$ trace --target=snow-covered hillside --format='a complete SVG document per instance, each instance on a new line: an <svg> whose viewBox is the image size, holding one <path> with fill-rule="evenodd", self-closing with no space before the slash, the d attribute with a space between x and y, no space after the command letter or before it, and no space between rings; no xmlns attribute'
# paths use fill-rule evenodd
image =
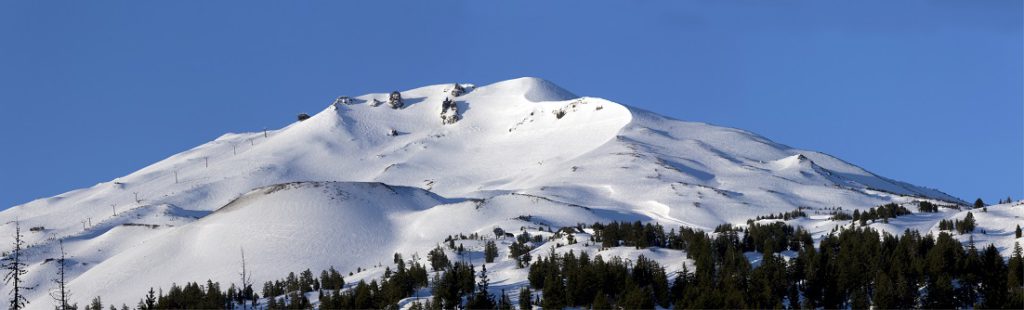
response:
<svg viewBox="0 0 1024 310"><path fill-rule="evenodd" d="M673 227L682 225L709 230L722 223L742 224L758 216L790 211L798 208L860 210L891 202L907 204L923 199L946 205L960 205L964 202L942 192L885 178L826 154L792 148L746 131L668 118L637 108L594 97L579 97L543 79L521 78L478 87L461 83L464 93L454 97L455 84L433 85L401 92L401 107L392 103L388 92L340 99L308 119L277 130L226 135L112 181L15 206L0 213L0 236L13 236L15 218L20 221L29 244L30 283L43 284L51 278L57 241L62 239L72 259L72 291L82 299L101 294L109 302L134 304L147 288L208 279L229 283L237 277L238 253L244 247L257 283L284 276L260 271L336 268L346 272L390 261L392 253L423 254L448 235L543 225L554 227L617 220L639 220ZM978 223L1003 229L1021 221L1022 206L992 207ZM923 215L907 224L892 220L886 230L900 231L906 227L933 231L938 220L964 215L951 211ZM824 234L839 222L813 218L794 222ZM1012 246L1012 231L974 240L997 243L1006 254ZM50 307L45 289L30 292L33 307Z"/></svg>

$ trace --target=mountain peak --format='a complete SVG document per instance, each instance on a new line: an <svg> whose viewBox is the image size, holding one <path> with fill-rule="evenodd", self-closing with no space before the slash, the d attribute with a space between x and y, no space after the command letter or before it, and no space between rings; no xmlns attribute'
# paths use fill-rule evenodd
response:
<svg viewBox="0 0 1024 310"><path fill-rule="evenodd" d="M532 102L557 101L563 101L578 98L578 96L554 83L544 79L535 77L522 77L498 82L481 87L481 91L487 90L497 92L503 92L520 93L528 100Z"/></svg>
<svg viewBox="0 0 1024 310"><path fill-rule="evenodd" d="M789 147L746 131L672 119L596 97L580 97L542 78L522 77L477 87L467 84L439 84L401 91L399 104L391 104L392 92L340 98L324 111L279 130L229 134L110 182L7 209L0 216L46 232L28 232L24 238L36 249L25 260L41 266L63 242L81 262L73 290L84 296L100 296L116 303L131 302L131 288L208 278L224 283L234 277L224 267L234 263L235 256L207 255L226 243L245 245L257 270L331 266L323 257L347 257L334 265L345 271L365 267L394 252L425 253L446 236L539 225L556 227L617 220L654 222L709 230L723 223L743 223L752 218L799 209L841 208L864 211L878 205L928 199L955 206L960 200L942 193L887 179L825 154ZM154 256L162 262L179 262L171 268L149 268ZM13 235L13 225L0 225L0 235ZM163 216L155 206L168 206L173 216ZM257 275L257 282L274 279L273 273ZM33 300L49 300L43 291L30 296ZM42 272L29 283L50 281ZM805 220L813 224L834 222L820 218ZM120 272L116 270L143 270L147 272Z"/></svg>

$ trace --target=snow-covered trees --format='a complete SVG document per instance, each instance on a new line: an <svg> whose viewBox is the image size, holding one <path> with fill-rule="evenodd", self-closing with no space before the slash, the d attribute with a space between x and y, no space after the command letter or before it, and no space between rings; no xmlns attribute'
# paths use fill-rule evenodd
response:
<svg viewBox="0 0 1024 310"><path fill-rule="evenodd" d="M396 91L394 91L390 93L388 101L389 106L393 109L399 109L404 107L404 103L400 92Z"/></svg>

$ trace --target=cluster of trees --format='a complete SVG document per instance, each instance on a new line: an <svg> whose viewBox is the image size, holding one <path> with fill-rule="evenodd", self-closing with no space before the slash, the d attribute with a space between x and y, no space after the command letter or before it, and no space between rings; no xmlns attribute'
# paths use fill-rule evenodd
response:
<svg viewBox="0 0 1024 310"><path fill-rule="evenodd" d="M619 246L632 246L638 249L654 246L661 247L666 247L668 238L663 227L659 224L643 224L639 221L631 223L627 222L596 223L591 226L595 232L593 238L594 242L600 242L603 248L607 248Z"/></svg>
<svg viewBox="0 0 1024 310"><path fill-rule="evenodd" d="M528 232L524 232L517 236L515 241L509 247L509 254L517 263L517 268L523 268L531 262L532 258L530 252L533 248L531 241L530 235Z"/></svg>
<svg viewBox="0 0 1024 310"><path fill-rule="evenodd" d="M780 222L764 224L751 223L743 231L744 233L741 239L741 245L744 252L749 252L782 251L788 249L794 251L798 251L803 247L813 246L813 240L811 234L802 228L790 226Z"/></svg>
<svg viewBox="0 0 1024 310"><path fill-rule="evenodd" d="M927 201L922 201L918 203L918 208L920 212L927 212L931 213L938 212L938 206Z"/></svg>
<svg viewBox="0 0 1024 310"><path fill-rule="evenodd" d="M576 256L572 251L561 256L552 252L546 258L542 257L531 265L528 276L530 288L544 292L539 305L546 309L556 309L566 307L592 306L596 308L605 309L611 308L612 304L629 309L651 309L656 305L667 306L670 298L668 277L664 269L658 263L643 256L639 257L636 262L629 262L615 256L606 262L599 254L592 259L585 251Z"/></svg>
<svg viewBox="0 0 1024 310"><path fill-rule="evenodd" d="M946 308L969 307L994 308L1019 308L1024 302L1024 261L1019 244L1007 264L994 244L979 250L971 243L965 246L946 233L939 233L937 237L907 230L901 237L865 228L844 229L824 237L818 249L800 229L780 229L771 225L748 227L744 237L739 229L727 230L713 235L685 228L669 236L671 247L686 250L696 267L694 274L684 270L674 281L669 291L669 301L675 308L759 308L782 307L835 308L866 308L871 305L880 308ZM754 269L743 255L750 242L763 243L761 265ZM788 262L773 254L784 244L796 252L796 257ZM666 302L653 289L649 303L662 305ZM755 238L749 231L757 232L761 237Z"/></svg>
<svg viewBox="0 0 1024 310"><path fill-rule="evenodd" d="M230 308L233 302L221 288L219 283L208 280L205 285L201 285L195 282L186 283L183 287L173 283L165 295L162 291L155 299L155 304L151 302L153 301L152 288L145 298L140 300L139 306L146 305L149 310L149 305L153 305L152 309L203 309ZM99 300L98 296L95 300Z"/></svg>
<svg viewBox="0 0 1024 310"><path fill-rule="evenodd" d="M941 219L938 225L940 230L954 230L961 234L971 233L975 230L976 226L976 222L972 213L969 211L963 220L954 219L950 220Z"/></svg>
<svg viewBox="0 0 1024 310"><path fill-rule="evenodd" d="M425 267L420 264L414 259L408 267L400 254L395 253L394 261L397 266L394 272L388 267L385 271L383 278L379 285L375 279L368 284L364 280L357 283L353 289L344 292L337 289L320 290L320 307L324 309L368 309L373 308L378 309L387 308L396 309L399 300L412 296L417 289L428 285L428 273Z"/></svg>
<svg viewBox="0 0 1024 310"><path fill-rule="evenodd" d="M606 258L571 251L559 256L554 251L530 264L531 235L521 233L510 248L510 255L529 264L528 285L519 291L519 307L652 308L656 307L697 308L1018 308L1024 303L1024 252L1018 243L1007 262L993 244L980 249L972 242L962 244L946 232L925 235L909 230L898 236L865 227L844 228L823 237L817 248L808 232L781 222L762 224L750 220L746 227L724 226L712 233L685 227L666 233L661 225L636 222L616 222L592 225L595 241L605 246L660 247L686 251L695 268L691 273L684 261L682 271L671 276L656 262L641 255L635 262L617 257ZM396 253L394 259L395 269L385 268L383 279L357 283L345 290L345 279L333 267L320 273L319 279L309 270L290 274L282 280L264 282L263 293L269 309L305 309L311 306L306 294L318 292L322 309L396 308L398 301L413 296L419 288L431 286L432 301L412 303L414 309L468 308L479 309L511 309L513 305L504 290L497 298L490 293L486 266L476 269L471 263L450 261L440 245L428 253L428 260L435 273L432 279L416 257L408 262ZM242 270L242 288L231 285L224 291L218 282L172 284L169 290L149 291L138 303L136 309L233 308L258 299ZM8 279L25 274L17 272L18 235L13 258L7 257ZM906 211L893 204L874 209L874 216L888 216ZM491 262L497 255L497 244L489 239L484 246L485 258ZM974 225L971 213L951 224L956 228ZM24 307L24 298L14 293L10 309ZM761 252L759 266L751 266L748 252ZM97 296L85 309L103 309L102 300ZM785 250L795 251L787 261L777 254ZM76 309L63 300L59 309ZM543 292L535 296L530 290Z"/></svg>
<svg viewBox="0 0 1024 310"><path fill-rule="evenodd" d="M807 215L802 209L798 209L788 212L781 213L775 214L770 214L766 216L759 216L754 219L756 220L775 219L779 219L787 221L793 219L807 217Z"/></svg>
<svg viewBox="0 0 1024 310"><path fill-rule="evenodd" d="M308 269L306 269L297 276L294 272L290 272L285 279L270 281L264 283L262 292L264 296L277 296L282 295L288 292L311 292L320 289L321 283L313 277L313 273ZM332 266L329 270L333 270Z"/></svg>
<svg viewBox="0 0 1024 310"><path fill-rule="evenodd" d="M852 215L852 220L857 221L863 226L867 225L869 220L873 223L879 219L887 223L889 218L895 218L899 216L911 214L911 211L902 206L892 203L872 208L862 213L857 210L856 209Z"/></svg>

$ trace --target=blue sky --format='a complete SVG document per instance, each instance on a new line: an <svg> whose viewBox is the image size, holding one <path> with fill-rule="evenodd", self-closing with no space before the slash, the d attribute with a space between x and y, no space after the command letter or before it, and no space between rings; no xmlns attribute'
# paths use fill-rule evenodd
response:
<svg viewBox="0 0 1024 310"><path fill-rule="evenodd" d="M773 1L657 2L550 1L502 3L468 1L352 2L248 1L244 2L10 1L0 5L0 209L109 180L227 133L280 127L292 121L296 113L318 111L336 96L378 92L456 81L482 84L522 76L546 78L578 94L602 97L677 118L742 128L791 146L827 152L884 176L939 189L965 199L983 198L987 201L1024 196L1024 50L1021 0L1005 1Z"/></svg>

